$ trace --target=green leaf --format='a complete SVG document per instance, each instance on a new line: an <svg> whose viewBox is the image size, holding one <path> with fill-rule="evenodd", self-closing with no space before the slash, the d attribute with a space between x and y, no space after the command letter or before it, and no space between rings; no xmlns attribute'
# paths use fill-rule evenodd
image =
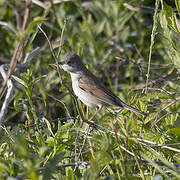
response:
<svg viewBox="0 0 180 180"><path fill-rule="evenodd" d="M150 140L154 142L156 142L162 144L165 142L165 136L164 138L165 135L161 133L155 132L146 132L148 133L144 133L143 138Z"/></svg>
<svg viewBox="0 0 180 180"><path fill-rule="evenodd" d="M75 46L78 41L79 33L75 33L72 35L71 42L72 40L72 45Z"/></svg>
<svg viewBox="0 0 180 180"><path fill-rule="evenodd" d="M73 170L70 168L68 168L67 174L68 180L74 180Z"/></svg>
<svg viewBox="0 0 180 180"><path fill-rule="evenodd" d="M178 114L172 114L168 115L165 119L166 125L170 125L173 126L178 117Z"/></svg>
<svg viewBox="0 0 180 180"><path fill-rule="evenodd" d="M165 3L164 1L163 3L163 12L165 13L167 22L169 27L173 30L178 34L180 35L180 32L177 26L174 12L173 8Z"/></svg>
<svg viewBox="0 0 180 180"><path fill-rule="evenodd" d="M172 128L167 131L167 134L174 134L175 136L175 134L179 136L180 136L180 127L175 127L177 128Z"/></svg>
<svg viewBox="0 0 180 180"><path fill-rule="evenodd" d="M48 129L53 137L54 137L54 133L53 133L50 122L44 117L43 116L43 120L46 122Z"/></svg>
<svg viewBox="0 0 180 180"><path fill-rule="evenodd" d="M14 107L16 111L20 111L23 112L21 111L27 112L28 110L28 102L26 98L25 98L23 93L19 93L18 97L17 95L14 101Z"/></svg>
<svg viewBox="0 0 180 180"><path fill-rule="evenodd" d="M176 6L176 7L178 11L179 17L180 15L180 1L179 0L175 0Z"/></svg>
<svg viewBox="0 0 180 180"><path fill-rule="evenodd" d="M28 33L30 31L35 27L36 27L36 25L41 23L46 20L48 19L44 17L35 17L33 21L29 23L28 27L27 28Z"/></svg>
<svg viewBox="0 0 180 180"><path fill-rule="evenodd" d="M3 173L10 171L9 170L9 169L8 165L5 160L0 159L0 172Z"/></svg>
<svg viewBox="0 0 180 180"><path fill-rule="evenodd" d="M146 160L154 167L162 174L168 179L168 177L162 167L155 162L150 159L146 154L141 154L142 157L144 157L142 158ZM157 156L157 155L156 154L156 156Z"/></svg>
<svg viewBox="0 0 180 180"><path fill-rule="evenodd" d="M14 79L25 87L27 88L28 86L26 82L20 78L14 75L12 75L10 76L14 78L12 79Z"/></svg>
<svg viewBox="0 0 180 180"><path fill-rule="evenodd" d="M160 13L159 15L161 27L162 27L164 31L164 35L166 39L167 37L167 45L170 53L170 57L173 61L176 67L179 68L180 68L180 53L177 46L176 45L173 40L171 31L169 30L168 25L168 21L166 17L167 16L163 14L165 13Z"/></svg>
<svg viewBox="0 0 180 180"><path fill-rule="evenodd" d="M27 27L25 31L23 31L20 37L20 39L22 39L29 34L33 33L35 30L34 28L38 27L37 26L37 24L39 24L48 19L44 17L36 17L33 19L34 20L30 22Z"/></svg>
<svg viewBox="0 0 180 180"><path fill-rule="evenodd" d="M112 158L108 152L103 151L99 151L95 153L96 159L98 163L98 165L100 165L102 167L108 164L112 161Z"/></svg>
<svg viewBox="0 0 180 180"><path fill-rule="evenodd" d="M156 117L156 113L150 113L145 119L144 124L146 124L152 121L154 121L152 120Z"/></svg>
<svg viewBox="0 0 180 180"><path fill-rule="evenodd" d="M48 146L52 146L53 147L55 143L54 140L54 138L49 136L46 141L48 144Z"/></svg>

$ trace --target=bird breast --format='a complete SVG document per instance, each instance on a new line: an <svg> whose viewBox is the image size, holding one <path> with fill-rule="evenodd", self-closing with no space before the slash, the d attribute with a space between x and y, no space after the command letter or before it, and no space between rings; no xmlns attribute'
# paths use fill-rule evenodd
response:
<svg viewBox="0 0 180 180"><path fill-rule="evenodd" d="M74 92L77 97L86 105L91 107L96 106L101 106L101 104L99 101L98 103L96 99L94 99L94 97L90 94L88 93L84 90L79 87L79 78L82 76L79 74L73 73L69 73L71 74L72 86Z"/></svg>

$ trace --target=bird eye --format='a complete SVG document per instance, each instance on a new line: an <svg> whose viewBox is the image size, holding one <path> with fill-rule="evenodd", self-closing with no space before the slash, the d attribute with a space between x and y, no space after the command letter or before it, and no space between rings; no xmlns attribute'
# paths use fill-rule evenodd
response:
<svg viewBox="0 0 180 180"><path fill-rule="evenodd" d="M72 61L68 61L67 64L70 65L72 64Z"/></svg>

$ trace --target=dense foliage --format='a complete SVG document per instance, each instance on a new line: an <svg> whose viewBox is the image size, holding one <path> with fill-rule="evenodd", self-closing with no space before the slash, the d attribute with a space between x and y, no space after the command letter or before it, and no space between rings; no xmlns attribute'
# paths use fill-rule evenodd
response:
<svg viewBox="0 0 180 180"><path fill-rule="evenodd" d="M10 64L8 72L15 88L0 128L0 179L16 178L21 179L153 179L180 179L180 94L179 84L180 52L180 1L156 0L155 2L151 0L88 0L60 0L40 1L22 0L16 1L0 0L0 64ZM150 111L149 116L145 117L126 110L119 114L105 106L92 123L87 121L93 114L95 109L86 107L73 95L69 73L57 68L56 64L65 53L74 50L83 60L87 67L91 71L108 87L126 103L143 111ZM8 88L3 78L0 78L0 108L3 105ZM22 67L17 65L22 63L26 55L38 46L42 47L41 51L28 61L26 65Z"/></svg>

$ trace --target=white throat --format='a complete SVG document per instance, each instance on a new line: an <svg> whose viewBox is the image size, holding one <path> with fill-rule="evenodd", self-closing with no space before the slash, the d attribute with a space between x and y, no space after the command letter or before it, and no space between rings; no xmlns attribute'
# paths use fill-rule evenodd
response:
<svg viewBox="0 0 180 180"><path fill-rule="evenodd" d="M70 73L71 77L72 85L73 90L76 96L78 96L79 88L79 81L78 83L79 79L79 76L81 76L77 73Z"/></svg>
<svg viewBox="0 0 180 180"><path fill-rule="evenodd" d="M77 73L70 73L72 82L72 87L75 94L82 102L88 106L92 106L94 104L88 101L87 100L87 93L79 87L79 79L81 75Z"/></svg>
<svg viewBox="0 0 180 180"><path fill-rule="evenodd" d="M80 75L78 73L74 73L70 72L72 83L75 81L78 81Z"/></svg>

